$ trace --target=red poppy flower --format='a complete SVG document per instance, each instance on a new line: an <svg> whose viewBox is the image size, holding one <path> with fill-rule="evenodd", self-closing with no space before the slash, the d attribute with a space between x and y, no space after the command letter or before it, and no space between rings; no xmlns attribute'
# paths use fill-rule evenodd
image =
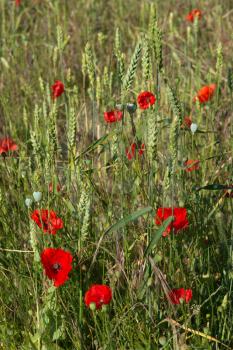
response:
<svg viewBox="0 0 233 350"><path fill-rule="evenodd" d="M186 208L173 208L175 209L169 208L158 208L157 213L155 217L155 221L156 225L160 225L169 217L173 215L174 219L163 233L164 237L169 235L172 229L174 230L174 233L178 233L179 231L184 229L188 227L189 223L187 217L187 212Z"/></svg>
<svg viewBox="0 0 233 350"><path fill-rule="evenodd" d="M56 213L52 210L43 209L39 210L37 209L31 214L31 218L39 227L43 229L43 231L48 233L51 234L56 234L58 230L63 228L63 222L61 218L57 217Z"/></svg>
<svg viewBox="0 0 233 350"><path fill-rule="evenodd" d="M51 193L55 190L54 185L52 182L50 183L49 184L49 188L48 188L50 193ZM58 184L57 183L56 190L58 192L60 192L61 188L62 187Z"/></svg>
<svg viewBox="0 0 233 350"><path fill-rule="evenodd" d="M156 99L155 95L152 93L148 91L143 91L145 92L142 92L138 95L137 100L139 107L144 110L147 109L155 103Z"/></svg>
<svg viewBox="0 0 233 350"><path fill-rule="evenodd" d="M186 166L185 170L186 172L190 172L195 170L199 170L200 169L199 164L200 163L199 160L188 160L183 164Z"/></svg>
<svg viewBox="0 0 233 350"><path fill-rule="evenodd" d="M136 143L133 143L131 146L126 148L126 155L128 159L128 160L132 160L135 156L136 149L137 147ZM145 150L145 145L143 142L140 147L138 151L138 155L141 156L142 156Z"/></svg>
<svg viewBox="0 0 233 350"><path fill-rule="evenodd" d="M58 248L45 248L41 254L41 262L44 268L45 272L46 275L49 279L54 280L54 286L57 287L64 284L66 280L70 279L69 278L68 274L72 269L72 255L68 252Z"/></svg>
<svg viewBox="0 0 233 350"><path fill-rule="evenodd" d="M132 160L133 157L134 159L136 148L136 143L133 143L131 146L126 148L126 155L128 159L128 160Z"/></svg>
<svg viewBox="0 0 233 350"><path fill-rule="evenodd" d="M104 112L104 118L107 123L112 123L117 122L121 120L123 116L123 112L118 110L111 110L113 111Z"/></svg>
<svg viewBox="0 0 233 350"><path fill-rule="evenodd" d="M143 155L143 154L145 151L145 144L144 143L142 144L141 145L138 152L139 156Z"/></svg>
<svg viewBox="0 0 233 350"><path fill-rule="evenodd" d="M171 289L173 290L169 293L169 297L170 301L174 304L180 304L181 299L186 303L188 303L192 298L192 290L190 289L185 290L184 288L179 288L181 289Z"/></svg>
<svg viewBox="0 0 233 350"><path fill-rule="evenodd" d="M5 154L11 151L11 152L16 151L18 150L18 146L11 138L7 137L0 140L0 154Z"/></svg>
<svg viewBox="0 0 233 350"><path fill-rule="evenodd" d="M64 85L61 81L57 80L52 86L52 98L54 99L60 96L64 93Z"/></svg>
<svg viewBox="0 0 233 350"><path fill-rule="evenodd" d="M190 117L186 116L184 119L182 124L181 127L183 128L187 127L185 128L190 128L190 127L192 123L192 121Z"/></svg>
<svg viewBox="0 0 233 350"><path fill-rule="evenodd" d="M15 0L15 5L18 6L21 4L21 0Z"/></svg>
<svg viewBox="0 0 233 350"><path fill-rule="evenodd" d="M202 15L202 12L198 9L194 9L186 16L186 20L190 22L194 22L194 20L197 16L198 19L201 19Z"/></svg>
<svg viewBox="0 0 233 350"><path fill-rule="evenodd" d="M110 303L112 299L112 292L110 288L106 285L92 285L91 287L85 294L84 300L87 307L89 307L91 303L94 303L97 310L98 309L102 308L102 305L106 305Z"/></svg>
<svg viewBox="0 0 233 350"><path fill-rule="evenodd" d="M196 95L193 100L195 103L198 99L201 104L208 102L213 96L216 88L216 84L210 84L209 86L205 86L201 88L198 92L197 97Z"/></svg>

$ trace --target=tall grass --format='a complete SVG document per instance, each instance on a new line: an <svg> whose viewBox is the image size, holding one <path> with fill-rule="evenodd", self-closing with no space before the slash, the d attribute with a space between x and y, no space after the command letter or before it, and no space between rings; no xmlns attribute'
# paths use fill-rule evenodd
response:
<svg viewBox="0 0 233 350"><path fill-rule="evenodd" d="M225 197L225 190L233 183L232 76L232 1L209 0L208 6L196 1L167 1L154 3L136 0L116 1L73 0L65 1L22 1L17 8L13 1L0 0L1 45L0 50L0 136L10 136L19 146L19 151L0 158L0 270L1 274L0 309L0 349L8 349L52 349L220 349L233 348L232 302L233 282L233 243L232 198ZM73 256L73 269L67 282L56 289L44 274L40 260L40 253L46 247L60 247L71 252ZM163 230L155 225L154 216L159 207L186 207L188 212L189 227L178 234L162 237ZM108 284L114 293L107 311L92 311L85 306L83 298L86 291L93 283ZM54 209L64 222L64 228L54 236L43 233L30 218L31 211L42 208ZM151 108L130 113L128 103L137 103L138 93L146 90L153 92L158 100ZM167 296L172 288L191 288L194 297L188 304L172 305ZM201 86L217 83L216 95L204 106L192 102ZM117 123L106 124L102 113L116 108L123 111L123 120ZM147 145L144 154L128 160L125 149L134 143ZM65 84L65 93L54 101L51 97L51 84L60 79ZM191 24L185 21L186 14L197 6L203 11L202 19ZM189 159L199 159L200 170L187 172L183 163ZM42 193L42 200L27 207L24 200L38 190ZM182 124L185 116L189 116L199 127L194 134ZM51 183L54 190L48 191Z"/></svg>

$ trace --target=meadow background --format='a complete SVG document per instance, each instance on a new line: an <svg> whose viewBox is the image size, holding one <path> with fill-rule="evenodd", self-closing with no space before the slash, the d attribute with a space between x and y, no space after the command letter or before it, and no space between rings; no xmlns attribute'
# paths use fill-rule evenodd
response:
<svg viewBox="0 0 233 350"><path fill-rule="evenodd" d="M232 112L233 100L233 0L190 1L86 0L22 0L18 7L13 0L0 0L0 137L9 136L18 144L18 151L1 155L0 164L0 348L4 350L103 349L151 349L233 349L233 248L232 193L229 189L233 182L232 160L233 142ZM57 288L44 274L39 255L45 247L58 247L69 251L73 256L73 268L65 284ZM155 223L154 218L158 207L186 207L190 226L178 234L162 237L162 230ZM86 307L83 300L85 292L93 283L108 284L113 292L113 298L106 311L92 311ZM55 235L46 234L29 218L32 211L38 208L54 209L64 223L64 228ZM151 91L157 99L153 107L129 114L126 103L137 103L137 96L142 91ZM191 302L173 305L167 297L169 290L175 288L193 289L193 296ZM217 85L213 98L204 105L192 102L199 89L213 83ZM105 122L103 113L116 108L124 110L123 121L109 124ZM136 140L145 143L145 152L128 160L125 150ZM51 87L57 79L65 85L65 93L55 100L51 99ZM202 11L202 18L191 23L184 18L195 7ZM199 169L188 172L183 163L189 159L200 160ZM24 201L38 191L42 193L42 199L27 208ZM181 123L187 115L199 126L195 133ZM48 190L51 182L54 189Z"/></svg>

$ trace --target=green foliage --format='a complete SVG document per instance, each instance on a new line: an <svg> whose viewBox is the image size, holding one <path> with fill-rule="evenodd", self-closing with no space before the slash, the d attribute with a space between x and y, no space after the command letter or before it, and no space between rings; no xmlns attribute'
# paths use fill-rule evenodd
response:
<svg viewBox="0 0 233 350"><path fill-rule="evenodd" d="M156 2L135 0L121 1L73 1L22 1L19 7L12 1L1 0L0 6L1 45L0 56L0 139L8 135L18 144L18 150L0 156L0 350L58 350L195 349L216 350L233 348L232 301L233 260L232 187L232 104L233 78L231 42L232 38L232 15L230 1L211 0L207 3L211 11L203 11L202 18L191 23L185 21L187 0ZM73 255L72 270L65 284L56 288L44 272L40 260L41 251L47 247L63 248ZM155 215L159 207L186 207L190 226L163 238L164 231L175 218L168 217L160 226L156 224ZM113 298L107 308L93 312L84 304L84 295L91 284L108 284L113 290ZM64 227L54 235L46 233L29 218L34 209L52 209L62 218ZM156 103L144 111L138 107L130 115L126 105L133 103L136 107L138 93L148 90L156 95ZM188 303L172 304L167 294L174 288L192 289L194 298ZM213 83L218 84L213 98L205 104L192 102L201 87ZM102 113L116 109L123 112L122 121L106 124ZM57 79L64 83L65 92L55 100L51 96L51 87ZM42 191L42 200L27 207L24 199L31 198L34 191ZM194 159L200 160L198 170L187 171L185 161ZM194 135L183 121L187 115L199 127ZM146 151L140 150L144 142ZM129 158L129 149L134 150Z"/></svg>

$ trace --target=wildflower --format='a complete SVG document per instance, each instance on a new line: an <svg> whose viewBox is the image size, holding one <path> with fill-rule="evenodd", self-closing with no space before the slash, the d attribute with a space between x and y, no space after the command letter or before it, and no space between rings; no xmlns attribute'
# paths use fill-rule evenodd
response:
<svg viewBox="0 0 233 350"><path fill-rule="evenodd" d="M7 137L6 138L0 139L0 154L5 154L9 152L17 151L18 150L18 146L11 138Z"/></svg>
<svg viewBox="0 0 233 350"><path fill-rule="evenodd" d="M33 192L33 197L36 202L39 202L40 201L42 197L42 193L40 192Z"/></svg>
<svg viewBox="0 0 233 350"><path fill-rule="evenodd" d="M94 304L95 305L95 309L101 309L103 305L106 305L110 303L112 299L112 293L111 288L106 285L92 285L90 289L85 293L85 295L84 299L86 306L91 308L93 306L90 304Z"/></svg>
<svg viewBox="0 0 233 350"><path fill-rule="evenodd" d="M190 129L193 135L197 130L198 126L196 123L192 123L190 127Z"/></svg>
<svg viewBox="0 0 233 350"><path fill-rule="evenodd" d="M142 144L141 145L138 152L139 156L143 155L143 154L145 150L145 144L144 143Z"/></svg>
<svg viewBox="0 0 233 350"><path fill-rule="evenodd" d="M190 128L192 123L192 121L190 117L186 116L183 121L182 125L180 126L183 128Z"/></svg>
<svg viewBox="0 0 233 350"><path fill-rule="evenodd" d="M111 110L113 111L104 112L104 118L107 123L113 123L121 120L123 116L123 115L122 111L118 110Z"/></svg>
<svg viewBox="0 0 233 350"><path fill-rule="evenodd" d="M128 159L128 160L132 160L135 156L136 151L137 147L136 143L133 143L131 146L126 148L126 155ZM145 144L143 144L145 143L141 144L138 150L138 155L141 156L142 156L145 150Z"/></svg>
<svg viewBox="0 0 233 350"><path fill-rule="evenodd" d="M52 98L54 99L60 96L64 93L64 85L61 81L57 80L52 86Z"/></svg>
<svg viewBox="0 0 233 350"><path fill-rule="evenodd" d="M181 304L183 302L188 303L192 298L192 290L190 289L185 290L184 288L179 288L181 289L172 289L172 291L168 294L169 296L170 301L174 304Z"/></svg>
<svg viewBox="0 0 233 350"><path fill-rule="evenodd" d="M157 213L155 217L155 221L156 225L161 225L168 217L173 216L174 218L167 228L163 233L164 237L169 235L173 228L174 232L174 233L178 233L179 231L184 229L188 227L189 224L187 216L187 212L186 208L173 208L175 209L169 208L158 208Z"/></svg>
<svg viewBox="0 0 233 350"><path fill-rule="evenodd" d="M21 0L15 0L15 4L16 6L20 6L21 2Z"/></svg>
<svg viewBox="0 0 233 350"><path fill-rule="evenodd" d="M32 214L31 215L31 219L46 233L52 234L56 234L58 230L63 228L63 222L61 218L57 217L56 213L52 210L42 209L40 210L34 210Z"/></svg>
<svg viewBox="0 0 233 350"><path fill-rule="evenodd" d="M54 185L52 182L50 183L49 184L48 189L51 194L54 190L55 190ZM57 183L56 190L58 192L60 192L61 188L62 187L58 184Z"/></svg>
<svg viewBox="0 0 233 350"><path fill-rule="evenodd" d="M197 94L198 95L194 97L193 101L196 102L198 99L199 101L199 103L202 104L208 102L213 96L216 89L216 84L210 84L209 86L205 86L200 89Z"/></svg>
<svg viewBox="0 0 233 350"><path fill-rule="evenodd" d="M41 262L44 268L45 273L48 278L52 280L54 280L54 286L57 287L64 284L66 280L70 279L69 278L68 274L72 269L72 256L69 252L59 248L47 248L42 251L41 256Z"/></svg>
<svg viewBox="0 0 233 350"><path fill-rule="evenodd" d="M136 149L136 143L133 143L131 146L126 148L126 155L129 161L130 160L133 158L134 158Z"/></svg>
<svg viewBox="0 0 233 350"><path fill-rule="evenodd" d="M199 164L200 163L199 160L188 160L186 161L185 161L184 165L186 166L185 170L186 172L190 172L195 170L199 170L200 169Z"/></svg>
<svg viewBox="0 0 233 350"><path fill-rule="evenodd" d="M143 91L145 92L142 92L138 95L137 100L139 107L144 110L147 109L155 103L156 99L155 95L152 93L148 91Z"/></svg>
<svg viewBox="0 0 233 350"><path fill-rule="evenodd" d="M198 20L201 19L202 15L202 12L198 9L194 9L186 16L186 20L190 22L194 22L195 18L198 18Z"/></svg>
<svg viewBox="0 0 233 350"><path fill-rule="evenodd" d="M33 201L32 199L27 197L25 200L25 205L28 207L30 207Z"/></svg>

